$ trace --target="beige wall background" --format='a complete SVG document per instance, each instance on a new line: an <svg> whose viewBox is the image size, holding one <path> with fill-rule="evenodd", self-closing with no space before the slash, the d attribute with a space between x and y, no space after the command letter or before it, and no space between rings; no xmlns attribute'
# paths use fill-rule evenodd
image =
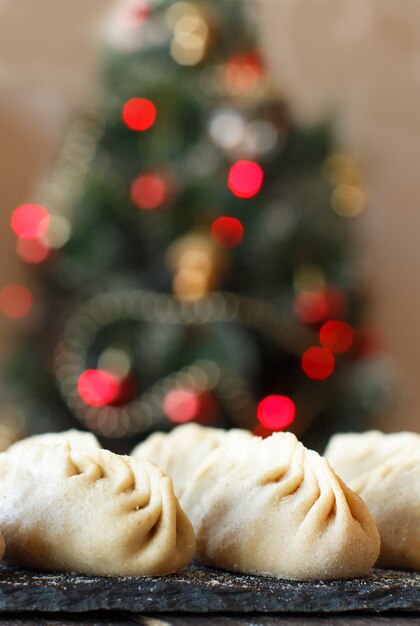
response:
<svg viewBox="0 0 420 626"><path fill-rule="evenodd" d="M262 8L262 40L280 88L287 92L297 115L310 121L333 111L344 144L357 154L363 167L370 200L368 211L358 221L359 235L363 244L365 275L372 295L372 316L384 340L384 344L399 374L402 401L398 410L380 423L385 429L396 430L407 428L420 430L420 6L420 0L314 0L260 0ZM98 76L98 43L101 24L114 0L0 0L0 287L7 282L28 280L14 252L14 240L8 226L10 213L15 206L25 200L36 182L57 154L72 114L93 102ZM4 355L20 323L0 318L0 346Z"/></svg>
<svg viewBox="0 0 420 626"><path fill-rule="evenodd" d="M10 212L19 204L27 200L36 184L58 153L72 115L76 111L93 103L98 80L98 45L103 20L112 5L112 0L15 0L0 0L0 288L7 282L26 282L25 268L15 255L15 239L9 227ZM15 336L22 328L23 320L10 320L0 314L0 358L6 356Z"/></svg>
<svg viewBox="0 0 420 626"><path fill-rule="evenodd" d="M357 220L364 256L365 278L369 285L372 317L381 334L384 346L396 367L400 397L399 407L392 415L384 416L381 424L385 429L396 430L407 428L420 431L420 126L420 0L310 0L262 0L262 31L267 53L279 84L287 93L296 114L305 120L315 120L330 112L334 115L341 140L360 160L366 182L369 202L367 211Z"/></svg>

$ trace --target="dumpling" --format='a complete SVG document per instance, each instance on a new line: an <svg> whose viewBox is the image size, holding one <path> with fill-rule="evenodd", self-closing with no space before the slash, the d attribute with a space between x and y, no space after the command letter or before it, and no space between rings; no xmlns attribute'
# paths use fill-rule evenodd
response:
<svg viewBox="0 0 420 626"><path fill-rule="evenodd" d="M349 486L360 495L366 504L376 523L381 537L381 550L377 565L381 567L391 567L420 570L420 435L405 432L387 435L378 431L373 431L362 434L337 435L331 439L326 451L326 455L334 469L341 475L349 478Z"/></svg>
<svg viewBox="0 0 420 626"><path fill-rule="evenodd" d="M32 436L19 441L10 446L7 450L8 453L19 453L26 450L28 445L38 444L49 445L57 445L69 443L70 447L76 449L80 448L87 449L101 448L101 445L93 433L83 431L79 431L75 429L71 429L66 431L50 433L46 433Z"/></svg>
<svg viewBox="0 0 420 626"><path fill-rule="evenodd" d="M136 458L142 458L154 463L170 476L173 482L175 492L179 498L188 481L209 453L227 441L238 438L251 438L252 434L248 431L240 429L226 430L202 426L196 423L189 423L177 427L168 433L158 432L152 434L146 440L135 447L130 454Z"/></svg>
<svg viewBox="0 0 420 626"><path fill-rule="evenodd" d="M361 433L340 433L333 436L330 440L324 454L334 469L343 480L347 481L368 471L387 461L404 449L407 452L420 449L420 435L410 432L402 432L390 434L386 434L378 430L372 430Z"/></svg>
<svg viewBox="0 0 420 626"><path fill-rule="evenodd" d="M377 559L379 551L379 536L375 525L363 501L337 477L326 460L313 451L307 449L290 433L276 433L266 439L256 437L228 442L211 453L188 483L181 498L182 505L193 524L196 533L198 558L205 564L233 571L293 579L337 579L365 575Z"/></svg>
<svg viewBox="0 0 420 626"><path fill-rule="evenodd" d="M75 571L80 573L109 576L124 575L158 575L176 571L190 562L195 552L195 539L192 527L174 495L172 481L151 463L114 454L102 449L72 449L67 445L33 445L27 447L25 455L16 456L7 452L0 455L0 528L4 529L7 547L5 557L10 562L24 566L52 571Z"/></svg>

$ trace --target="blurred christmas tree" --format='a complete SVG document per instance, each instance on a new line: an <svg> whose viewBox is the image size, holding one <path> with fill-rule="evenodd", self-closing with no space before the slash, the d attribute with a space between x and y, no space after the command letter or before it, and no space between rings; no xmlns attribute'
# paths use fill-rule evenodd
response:
<svg viewBox="0 0 420 626"><path fill-rule="evenodd" d="M24 345L9 374L20 394L31 430L60 429L79 423L106 437L126 441L187 420L228 427L248 427L262 433L289 427L311 445L320 444L332 431L367 427L369 414L376 409L382 387L363 359L366 344L360 325L360 293L349 237L349 220L363 209L364 199L358 168L350 157L332 153L327 128L305 129L296 125L271 84L256 39L255 3L215 0L143 2L122 3L110 22L100 120L79 120L70 134L58 168L34 204L21 205L12 214L12 226L17 236L17 251L24 261L37 264L41 276ZM31 295L21 290L14 303Z"/></svg>

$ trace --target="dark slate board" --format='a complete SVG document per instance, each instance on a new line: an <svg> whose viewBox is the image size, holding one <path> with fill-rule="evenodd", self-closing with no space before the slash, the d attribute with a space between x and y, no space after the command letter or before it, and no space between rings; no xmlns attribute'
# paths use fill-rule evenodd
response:
<svg viewBox="0 0 420 626"><path fill-rule="evenodd" d="M395 611L420 612L420 574L375 569L370 576L354 580L301 582L227 573L222 571L193 566L175 574L153 578L149 577L140 578L128 577L109 578L62 573L56 574L37 572L0 564L0 611L80 612L98 610L114 610L144 613L186 612L191 613L249 613L253 612L292 613L367 611L378 612Z"/></svg>

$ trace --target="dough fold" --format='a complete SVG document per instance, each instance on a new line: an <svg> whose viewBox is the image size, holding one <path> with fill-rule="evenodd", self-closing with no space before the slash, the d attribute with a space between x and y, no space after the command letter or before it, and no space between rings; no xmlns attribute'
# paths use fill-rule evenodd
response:
<svg viewBox="0 0 420 626"><path fill-rule="evenodd" d="M179 498L183 492L188 481L210 452L222 445L224 442L239 438L251 438L252 434L248 430L238 429L225 430L217 428L205 427L195 423L189 423L176 427L168 433L160 432L153 433L144 441L135 447L131 452L131 456L148 460L154 463L170 476L173 482L175 492Z"/></svg>
<svg viewBox="0 0 420 626"><path fill-rule="evenodd" d="M43 445L34 443L26 446L25 454L4 453L0 455L0 527L4 532L7 547L5 557L8 561L24 566L52 571L75 571L80 573L109 576L126 575L157 575L176 571L190 562L195 552L195 539L193 529L174 494L171 480L152 463L114 454L102 449L73 449L68 445Z"/></svg>
<svg viewBox="0 0 420 626"><path fill-rule="evenodd" d="M406 432L386 434L379 431L370 431L360 434L356 433L340 434L332 437L327 447L325 455L337 473L345 479L353 490L360 495L366 504L376 523L381 537L381 550L377 565L381 567L412 569L420 572L420 434Z"/></svg>
<svg viewBox="0 0 420 626"><path fill-rule="evenodd" d="M266 439L252 437L229 441L209 454L188 482L181 497L181 503L193 524L197 538L197 555L203 563L228 570L293 579L338 579L365 575L376 560L379 552L379 536L375 524L362 500L338 478L326 460L313 451L307 449L290 433L276 433Z"/></svg>
<svg viewBox="0 0 420 626"><path fill-rule="evenodd" d="M93 433L85 431L80 431L76 429L71 429L66 431L34 435L18 441L10 446L7 450L8 453L19 454L26 451L27 446L32 446L33 444L52 445L69 444L71 448L77 449L78 448L88 449L101 448L101 444Z"/></svg>

